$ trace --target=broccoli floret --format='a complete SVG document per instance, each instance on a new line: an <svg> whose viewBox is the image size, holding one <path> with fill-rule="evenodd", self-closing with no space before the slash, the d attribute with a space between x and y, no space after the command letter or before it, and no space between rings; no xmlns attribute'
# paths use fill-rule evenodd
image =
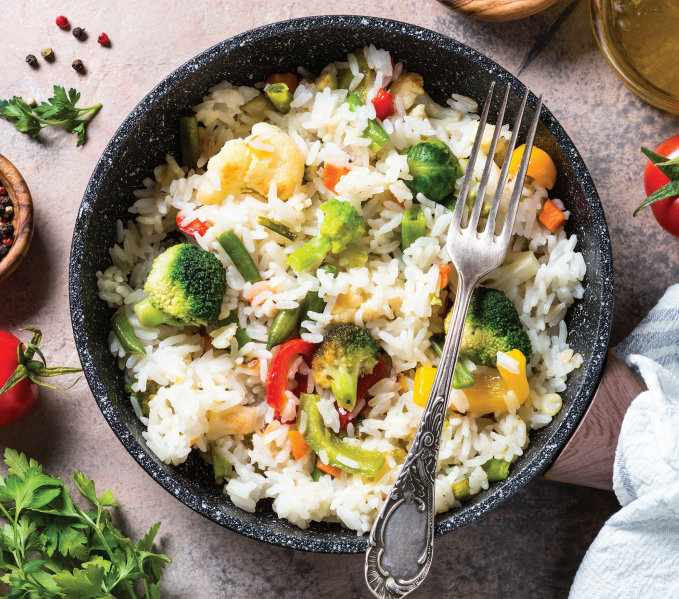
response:
<svg viewBox="0 0 679 599"><path fill-rule="evenodd" d="M365 234L364 220L350 203L332 199L322 204L320 208L325 214L319 233L302 247L291 254L287 260L295 271L302 271L315 262L323 259L327 253L331 251L336 254L340 253L351 243L361 238Z"/></svg>
<svg viewBox="0 0 679 599"><path fill-rule="evenodd" d="M207 326L217 321L226 289L226 272L222 264L216 256L209 252L191 244L179 244L169 248L155 259L144 288L149 297L136 305L135 310L140 323L147 327L154 327L164 323L176 326L191 325L200 325Z"/></svg>
<svg viewBox="0 0 679 599"><path fill-rule="evenodd" d="M432 138L418 142L407 150L407 162L412 180L404 181L415 197L420 192L431 201L440 202L455 191L455 181L461 176L461 168L458 160L447 145L443 141Z"/></svg>
<svg viewBox="0 0 679 599"><path fill-rule="evenodd" d="M159 387L154 381L147 381L145 391L132 391L133 379L125 384L125 390L130 396L130 398L134 398L137 402L143 416L148 417L150 410L149 403L155 396L158 392Z"/></svg>
<svg viewBox="0 0 679 599"><path fill-rule="evenodd" d="M371 374L378 361L376 354L379 348L376 341L369 332L353 324L344 324L336 327L326 334L321 344L313 355L312 366L314 381L323 388L331 388L339 406L349 411L354 409L357 399L357 387L359 377L366 374Z"/></svg>
<svg viewBox="0 0 679 599"><path fill-rule="evenodd" d="M492 367L496 367L498 351L507 352L517 348L528 360L532 352L531 342L526 331L522 328L518 313L511 301L500 291L494 289L479 287L473 293L464 329L460 350L460 355L468 358L477 363ZM444 326L447 333L452 315L452 309L445 319Z"/></svg>

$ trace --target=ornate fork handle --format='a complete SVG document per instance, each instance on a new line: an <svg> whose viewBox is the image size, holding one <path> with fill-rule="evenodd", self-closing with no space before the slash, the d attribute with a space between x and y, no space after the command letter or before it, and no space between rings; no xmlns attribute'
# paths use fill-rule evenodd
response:
<svg viewBox="0 0 679 599"><path fill-rule="evenodd" d="M403 467L371 531L366 561L366 581L373 594L380 599L401 598L417 588L427 575L433 559L434 519L434 491L441 436L466 316L473 290L479 279L465 281L458 272L458 288L452 318L432 390L414 440Z"/></svg>

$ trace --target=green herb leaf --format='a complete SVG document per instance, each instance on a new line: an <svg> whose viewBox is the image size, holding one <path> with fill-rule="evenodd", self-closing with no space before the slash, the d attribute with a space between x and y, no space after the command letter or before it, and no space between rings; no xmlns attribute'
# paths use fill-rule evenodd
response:
<svg viewBox="0 0 679 599"><path fill-rule="evenodd" d="M85 143L85 128L87 124L95 115L101 107L101 103L87 108L79 108L75 105L80 101L80 93L72 88L67 93L64 87L54 85L54 96L32 109L21 97L14 96L11 100L0 100L0 117L5 119L14 124L15 128L36 138L41 129L52 126L58 126L78 135L77 148Z"/></svg>
<svg viewBox="0 0 679 599"><path fill-rule="evenodd" d="M64 599L83 599L96 598L108 596L103 585L104 575L105 572L103 567L95 565L91 565L84 569L74 569L73 573L66 571L60 573L53 576L54 580L58 586L59 590L64 594Z"/></svg>
<svg viewBox="0 0 679 599"><path fill-rule="evenodd" d="M72 479L81 495L95 505L103 507L115 506L115 498L111 491L106 491L101 497L97 497L95 487L94 481L88 478L80 471L76 470L73 474Z"/></svg>
<svg viewBox="0 0 679 599"><path fill-rule="evenodd" d="M24 474L30 467L42 472L42 466L39 465L38 462L32 459L29 461L24 453L20 453L15 450L6 447L4 455L5 457L4 461L8 467L9 474L15 474L24 480Z"/></svg>
<svg viewBox="0 0 679 599"><path fill-rule="evenodd" d="M640 149L642 153L646 155L653 164L666 176L671 180L679 179L679 156L673 159L669 159L648 149L649 148L642 147Z"/></svg>
<svg viewBox="0 0 679 599"><path fill-rule="evenodd" d="M656 202L679 194L679 180L671 181L646 198L636 209L633 214L635 217L640 211Z"/></svg>

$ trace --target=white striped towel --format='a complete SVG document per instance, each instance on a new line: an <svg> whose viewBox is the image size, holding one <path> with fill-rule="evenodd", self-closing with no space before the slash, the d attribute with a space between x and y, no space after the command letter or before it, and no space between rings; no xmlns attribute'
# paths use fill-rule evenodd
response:
<svg viewBox="0 0 679 599"><path fill-rule="evenodd" d="M662 598L679 598L677 575L679 571L679 285L671 286L657 305L629 336L614 349L625 362L642 376L648 388L633 401L624 418L617 448L614 471L614 490L623 508L608 520L589 549L578 571L570 592L570 599L599 599L613 597L617 599Z"/></svg>

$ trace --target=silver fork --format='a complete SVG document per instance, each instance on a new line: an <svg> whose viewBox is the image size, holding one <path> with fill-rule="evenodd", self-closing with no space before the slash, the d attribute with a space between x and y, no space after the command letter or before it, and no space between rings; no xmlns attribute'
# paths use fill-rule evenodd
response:
<svg viewBox="0 0 679 599"><path fill-rule="evenodd" d="M365 574L367 583L373 594L380 599L401 598L416 589L426 577L433 559L434 521L434 491L441 436L466 316L473 291L480 279L502 264L507 252L537 128L543 97L539 98L526 141L526 146L516 179L502 231L495 236L495 222L511 159L515 147L529 91L525 93L519 109L486 226L483 232L477 233L478 222L510 91L508 86L503 99L475 204L466 228L462 228L462 217L494 90L493 82L486 99L466 172L448 232L446 248L458 274L458 284L452 318L432 390L414 440L401 471L372 528L366 557Z"/></svg>

